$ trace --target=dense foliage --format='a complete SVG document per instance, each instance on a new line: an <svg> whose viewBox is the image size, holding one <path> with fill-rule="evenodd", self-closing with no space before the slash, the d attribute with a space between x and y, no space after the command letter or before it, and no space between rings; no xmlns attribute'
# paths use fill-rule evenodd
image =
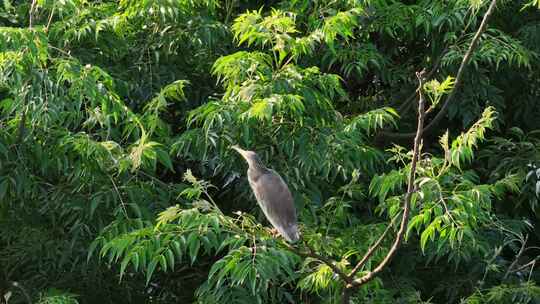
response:
<svg viewBox="0 0 540 304"><path fill-rule="evenodd" d="M368 0L309 1L169 0L3 0L0 9L0 303L338 303L345 284L336 270L349 273L385 229L391 232L356 275L368 274L387 254L398 226L412 161L412 136L399 136L416 130L416 72L426 68L427 123L443 110L442 120L425 132L418 164L404 244L382 274L353 292L353 303L540 303L539 271L540 233L540 1L499 1L447 110L443 104L456 84L457 71L491 1L481 0L426 1ZM289 246L269 232L268 225L247 184L245 163L229 147L235 144L258 152L265 163L283 176L293 193L305 243Z"/></svg>

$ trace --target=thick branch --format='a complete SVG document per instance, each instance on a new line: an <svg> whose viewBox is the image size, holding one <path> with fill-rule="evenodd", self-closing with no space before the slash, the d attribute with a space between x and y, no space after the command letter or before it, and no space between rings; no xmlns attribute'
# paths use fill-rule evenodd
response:
<svg viewBox="0 0 540 304"><path fill-rule="evenodd" d="M448 106L455 96L459 87L463 80L464 71L470 60L474 51L478 44L479 39L487 27L488 21L493 12L496 5L496 0L492 0L491 4L486 12L480 25L472 40L470 45L459 67L454 86L448 97L447 97L440 110L430 123L424 128L423 132L428 133L440 122L446 113ZM405 139L414 137L417 134L413 132L409 133L399 133L387 132L381 131L378 136L389 139Z"/></svg>
<svg viewBox="0 0 540 304"><path fill-rule="evenodd" d="M379 248L382 242L385 238L394 224L394 220L392 220L392 221L387 227L376 242L371 246L362 258L353 269L349 274L349 278L353 279L356 274L375 252L377 248Z"/></svg>
<svg viewBox="0 0 540 304"><path fill-rule="evenodd" d="M415 192L415 187L414 183L416 174L417 163L420 157L420 149L423 131L425 108L425 101L422 89L419 90L418 113L418 124L414 142L413 155L408 180L407 192L404 199L403 206L403 212L400 227L397 233L393 244L384 259L371 271L359 279L355 279L350 283L345 286L342 295L342 304L349 304L352 291L362 285L370 281L384 269L393 257L399 248L403 240L408 225L410 209L410 202L412 194ZM417 76L419 80L419 87L423 88L424 74L420 72ZM366 255L372 255L374 251L373 246Z"/></svg>
<svg viewBox="0 0 540 304"><path fill-rule="evenodd" d="M419 91L418 113L418 125L416 135L414 142L413 155L408 181L407 193L406 194L403 205L403 212L401 224L396 236L394 243L386 256L375 269L365 276L364 277L354 281L354 285L359 286L369 281L376 275L381 272L395 254L401 243L408 225L411 197L415 189L414 181L415 181L417 163L420 157L420 145L422 140L424 119L425 102L422 90ZM422 83L422 75L418 75L421 85Z"/></svg>

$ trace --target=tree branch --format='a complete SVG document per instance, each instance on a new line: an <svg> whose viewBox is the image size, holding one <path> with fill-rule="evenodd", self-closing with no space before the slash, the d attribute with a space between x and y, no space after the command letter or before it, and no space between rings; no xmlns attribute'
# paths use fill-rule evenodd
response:
<svg viewBox="0 0 540 304"><path fill-rule="evenodd" d="M400 115L402 117L405 112L406 114L413 104L413 102L418 93L419 89L418 87L417 87L414 92L411 93L407 98L400 106L397 110L397 111ZM449 47L446 47L440 54L435 61L431 69L426 75L425 77L426 81L432 78L435 73L439 67L443 57L445 56L448 51Z"/></svg>
<svg viewBox="0 0 540 304"><path fill-rule="evenodd" d="M419 89L416 89L400 106L396 111L402 116L407 113L413 104L412 102L417 95ZM431 69L425 78L426 82L430 80L438 69L442 60L449 50L448 46L442 50L440 54L435 61ZM455 40L460 42L465 35L470 24L470 20L462 31L461 36ZM430 112L429 108L426 112L426 116ZM470 9L469 12L473 12Z"/></svg>
<svg viewBox="0 0 540 304"><path fill-rule="evenodd" d="M525 250L527 241L528 241L528 235L526 235L524 239L522 241L521 247L519 251L514 260L508 268L503 278L503 280L506 280L507 279L509 275L515 267L522 255Z"/></svg>
<svg viewBox="0 0 540 304"><path fill-rule="evenodd" d="M348 282L344 288L342 294L342 304L350 304L350 296L355 289L370 281L384 269L393 257L399 248L403 240L408 225L410 209L410 202L412 195L416 190L414 182L415 181L417 164L421 153L420 148L422 139L423 131L425 108L425 101L422 89L419 90L418 111L418 122L416 134L414 142L413 154L411 164L408 180L407 192L404 199L403 206L403 212L400 227L397 233L393 244L387 254L374 270L369 272L361 278L352 280L352 282ZM419 83L419 87L423 88L424 76L424 71L416 73ZM372 255L376 248L374 245L366 254L367 255ZM385 232L379 240L383 239ZM375 243L380 245L379 241ZM354 268L357 272L357 267ZM367 261L369 256L365 259Z"/></svg>
<svg viewBox="0 0 540 304"><path fill-rule="evenodd" d="M17 137L16 142L18 144L22 143L26 121L26 117L28 108L27 103L26 96L24 96L23 105L23 110L22 114L17 133ZM33 0L30 7L29 12L29 29L31 30L33 27L34 14L37 2L37 0Z"/></svg>
<svg viewBox="0 0 540 304"><path fill-rule="evenodd" d="M393 225L395 220L398 217L394 217L394 218L384 231L379 238L368 250L363 257L357 264L349 274L349 278L353 279L356 274L375 252L377 248L379 248L382 242L385 238L389 232Z"/></svg>
<svg viewBox="0 0 540 304"><path fill-rule="evenodd" d="M32 2L29 11L29 27L30 29L33 28L33 24L35 9L37 2L37 0L32 0Z"/></svg>
<svg viewBox="0 0 540 304"><path fill-rule="evenodd" d="M414 183L416 174L417 163L420 157L420 149L423 133L432 129L442 118L450 102L455 95L458 87L462 81L464 71L478 43L479 38L485 30L487 26L487 22L493 11L497 0L493 0L483 18L482 22L473 39L470 46L463 59L459 68L454 87L448 97L445 101L440 111L434 118L429 125L424 128L425 112L425 101L422 89L426 74L425 71L416 73L419 83L419 88L414 92L419 94L418 107L418 121L416 133L405 133L405 134L386 132L380 132L378 136L390 138L407 138L414 137L414 145L410 171L408 179L408 185L403 204L403 210L400 227L397 233L392 246L385 257L374 269L358 279L353 278L356 274L380 246L390 229L392 222L379 238L368 250L364 256L355 266L349 275L344 272L335 265L334 261L317 254L305 241L304 243L310 252L304 252L284 242L287 248L301 256L314 258L329 266L345 283L342 293L341 303L345 304L349 304L351 296L354 290L370 281L383 271L396 253L402 242L408 225L410 209L410 203L412 195L416 190ZM435 67L429 73L430 77L433 74L440 62L441 56L434 65ZM408 98L407 102L411 102L415 96Z"/></svg>
<svg viewBox="0 0 540 304"><path fill-rule="evenodd" d="M28 102L27 97L28 99L26 88L28 86L29 80L24 83L23 88L22 96L23 102L23 107L21 116L21 120L20 120L17 132L17 137L15 143L15 145L20 144L22 143L24 134L25 133L26 117L28 109Z"/></svg>
<svg viewBox="0 0 540 304"><path fill-rule="evenodd" d="M516 272L520 271L524 269L532 266L534 269L534 267L536 263L540 258L540 256L537 256L537 257L525 264L519 267L512 271L512 272Z"/></svg>
<svg viewBox="0 0 540 304"><path fill-rule="evenodd" d="M46 32L48 32L49 29L52 21L52 19L54 15L56 7L56 5L53 5L53 7L48 18L47 24L44 30Z"/></svg>
<svg viewBox="0 0 540 304"><path fill-rule="evenodd" d="M487 27L488 21L493 12L496 5L496 0L492 0L491 4L486 12L480 25L472 40L470 45L459 67L454 86L448 97L446 99L440 110L430 123L424 128L423 132L428 133L440 122L446 113L448 106L455 96L458 88L462 81L465 69L469 62L472 55L478 44L479 39ZM406 139L414 137L416 134L415 132L407 133L397 133L381 131L378 136L389 139Z"/></svg>
<svg viewBox="0 0 540 304"><path fill-rule="evenodd" d="M12 282L11 285L14 287L18 288L23 294L28 304L31 304L32 302L31 298L28 293L27 291L20 283L16 282Z"/></svg>

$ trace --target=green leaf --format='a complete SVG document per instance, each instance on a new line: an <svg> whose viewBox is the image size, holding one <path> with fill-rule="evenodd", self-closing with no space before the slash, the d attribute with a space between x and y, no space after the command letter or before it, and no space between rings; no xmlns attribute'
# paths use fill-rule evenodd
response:
<svg viewBox="0 0 540 304"><path fill-rule="evenodd" d="M119 280L121 281L123 276L125 272L125 270L129 263L132 257L132 255L131 254L127 254L124 258L121 263L120 272L120 276Z"/></svg>
<svg viewBox="0 0 540 304"><path fill-rule="evenodd" d="M169 263L169 266L172 271L174 271L175 263L175 258L173 253L171 249L168 249L165 251L167 259Z"/></svg>
<svg viewBox="0 0 540 304"><path fill-rule="evenodd" d="M154 151L156 151L158 161L168 169L173 172L175 172L172 162L168 153L162 149L160 148L158 148Z"/></svg>
<svg viewBox="0 0 540 304"><path fill-rule="evenodd" d="M259 120L263 120L267 121L271 120L272 116L272 104L266 100L262 100L257 102L250 108L249 112L249 116L251 119L251 117L255 118Z"/></svg>
<svg viewBox="0 0 540 304"><path fill-rule="evenodd" d="M200 243L198 239L198 235L195 233L191 233L188 238L187 243L188 245L191 262L192 265L195 261L197 257L198 252L200 248Z"/></svg>
<svg viewBox="0 0 540 304"><path fill-rule="evenodd" d="M157 265L159 262L159 257L157 256L155 256L149 264L146 271L146 285L148 286L149 283Z"/></svg>
<svg viewBox="0 0 540 304"><path fill-rule="evenodd" d="M139 254L136 252L134 252L132 257L131 260L134 267L135 271L138 271L139 267L139 262L140 262L139 258Z"/></svg>
<svg viewBox="0 0 540 304"><path fill-rule="evenodd" d="M89 262L95 250L99 244L100 242L101 244L101 240L102 239L98 238L92 242L91 243L88 250L87 259L87 263Z"/></svg>

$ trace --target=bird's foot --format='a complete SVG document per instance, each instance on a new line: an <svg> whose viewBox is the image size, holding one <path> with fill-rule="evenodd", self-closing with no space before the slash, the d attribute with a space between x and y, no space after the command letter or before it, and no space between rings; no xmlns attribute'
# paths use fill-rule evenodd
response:
<svg viewBox="0 0 540 304"><path fill-rule="evenodd" d="M272 236L273 237L275 238L279 236L280 235L276 228L267 228L269 232Z"/></svg>

